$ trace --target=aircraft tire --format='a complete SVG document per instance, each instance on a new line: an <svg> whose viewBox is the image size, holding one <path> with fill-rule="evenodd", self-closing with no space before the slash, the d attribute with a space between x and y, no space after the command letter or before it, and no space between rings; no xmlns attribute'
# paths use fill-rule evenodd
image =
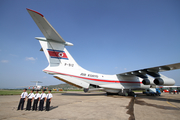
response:
<svg viewBox="0 0 180 120"><path fill-rule="evenodd" d="M109 95L117 95L117 93L114 93L106 92L107 97Z"/></svg>
<svg viewBox="0 0 180 120"><path fill-rule="evenodd" d="M111 93L107 92L106 93L107 95L111 95Z"/></svg>
<svg viewBox="0 0 180 120"><path fill-rule="evenodd" d="M134 96L136 94L133 92L129 92L128 95L130 96Z"/></svg>
<svg viewBox="0 0 180 120"><path fill-rule="evenodd" d="M122 94L125 96L128 96L128 92L124 90Z"/></svg>

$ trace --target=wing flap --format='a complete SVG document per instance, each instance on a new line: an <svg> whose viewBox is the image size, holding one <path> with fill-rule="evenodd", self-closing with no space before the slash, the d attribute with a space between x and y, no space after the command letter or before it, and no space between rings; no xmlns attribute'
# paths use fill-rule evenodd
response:
<svg viewBox="0 0 180 120"><path fill-rule="evenodd" d="M27 8L28 13L29 13L39 28L43 34L46 38L47 39L62 43L65 43L65 41L52 26L41 13L35 11Z"/></svg>

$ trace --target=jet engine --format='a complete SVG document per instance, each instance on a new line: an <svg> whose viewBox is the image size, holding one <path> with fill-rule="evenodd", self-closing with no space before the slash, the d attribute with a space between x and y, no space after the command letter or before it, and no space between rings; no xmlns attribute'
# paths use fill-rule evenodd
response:
<svg viewBox="0 0 180 120"><path fill-rule="evenodd" d="M150 85L150 80L146 78L144 78L142 82L144 85Z"/></svg>
<svg viewBox="0 0 180 120"><path fill-rule="evenodd" d="M160 76L162 77L158 77L154 79L154 84L159 85L169 86L173 86L175 83L176 82L172 79L162 75Z"/></svg>
<svg viewBox="0 0 180 120"><path fill-rule="evenodd" d="M159 85L164 85L164 83L163 79L159 78L155 78L154 80L154 84Z"/></svg>
<svg viewBox="0 0 180 120"><path fill-rule="evenodd" d="M153 82L155 85L162 85L171 86L175 84L175 81L174 80L163 75L158 73L159 72L150 71L152 70L147 70L147 74L155 78Z"/></svg>

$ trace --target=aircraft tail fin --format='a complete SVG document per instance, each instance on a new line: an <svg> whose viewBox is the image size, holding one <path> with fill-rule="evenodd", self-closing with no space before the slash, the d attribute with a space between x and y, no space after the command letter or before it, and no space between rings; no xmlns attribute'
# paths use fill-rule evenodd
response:
<svg viewBox="0 0 180 120"><path fill-rule="evenodd" d="M47 59L49 63L50 67L63 66L75 67L79 67L75 60L73 58L70 54L65 47L65 45L61 43L56 42L49 40L48 40L45 38L40 37L36 37L36 39L38 39L42 47L41 49L43 50Z"/></svg>

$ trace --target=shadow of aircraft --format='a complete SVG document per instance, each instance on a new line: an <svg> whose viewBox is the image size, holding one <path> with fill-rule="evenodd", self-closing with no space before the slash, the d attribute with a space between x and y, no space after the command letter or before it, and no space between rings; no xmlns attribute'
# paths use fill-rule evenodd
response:
<svg viewBox="0 0 180 120"><path fill-rule="evenodd" d="M62 93L61 95L74 96L105 96L107 94L105 93Z"/></svg>
<svg viewBox="0 0 180 120"><path fill-rule="evenodd" d="M140 93L136 93L137 97L140 98L144 98L153 100L166 101L173 102L180 103L180 99L177 99L169 97L164 98L165 95L157 96L147 96L144 94Z"/></svg>
<svg viewBox="0 0 180 120"><path fill-rule="evenodd" d="M151 103L148 103L144 101L137 98L136 98L134 102L134 104L142 105L149 106L161 109L170 110L180 110L178 107L175 107L163 105L159 105Z"/></svg>

